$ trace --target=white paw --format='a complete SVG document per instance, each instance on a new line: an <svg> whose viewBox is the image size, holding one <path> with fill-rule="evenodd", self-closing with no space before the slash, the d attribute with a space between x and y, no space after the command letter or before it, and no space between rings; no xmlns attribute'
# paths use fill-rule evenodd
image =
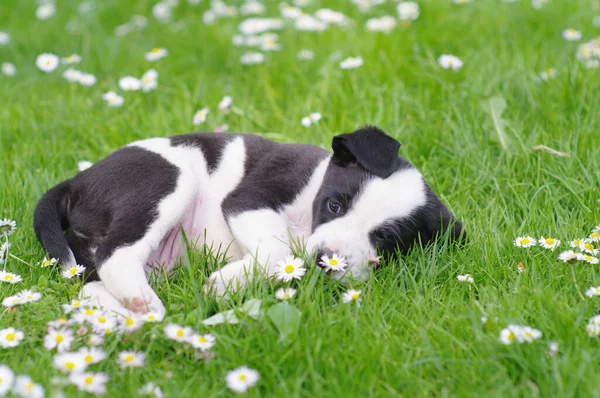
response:
<svg viewBox="0 0 600 398"><path fill-rule="evenodd" d="M230 294L232 294L244 287L248 281L252 271L249 267L245 265L245 261L239 260L228 264L222 268L212 273L207 282L204 289L206 293L213 294L218 297L226 298Z"/></svg>

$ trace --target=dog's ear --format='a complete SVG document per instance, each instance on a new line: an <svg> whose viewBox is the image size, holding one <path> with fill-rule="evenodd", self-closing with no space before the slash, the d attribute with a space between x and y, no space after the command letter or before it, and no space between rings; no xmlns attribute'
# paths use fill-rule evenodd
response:
<svg viewBox="0 0 600 398"><path fill-rule="evenodd" d="M398 161L398 151L400 147L400 143L376 127L367 126L359 129L352 133L339 135L334 137L332 143L332 147L334 154L334 160L338 166L345 167L353 163L357 163L372 174L382 178L388 178L395 170L395 166Z"/></svg>

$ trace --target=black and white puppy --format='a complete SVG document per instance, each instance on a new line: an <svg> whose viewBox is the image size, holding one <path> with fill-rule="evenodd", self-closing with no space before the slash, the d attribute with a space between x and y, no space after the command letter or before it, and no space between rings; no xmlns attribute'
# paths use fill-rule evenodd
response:
<svg viewBox="0 0 600 398"><path fill-rule="evenodd" d="M148 283L146 274L156 266L171 269L185 249L183 233L189 242L198 242L213 248L227 249L229 263L211 275L208 284L218 294L243 286L256 269L268 276L275 275L276 263L291 254L290 244L296 239L304 241L309 253L336 253L348 259L349 267L345 275L358 279L366 279L372 268L368 263L379 253L404 253L416 242L426 243L448 228L452 238L461 235L462 226L432 192L417 169L398 155L399 143L376 127L364 127L352 133L333 137L333 154L313 145L275 143L255 135L203 133L142 140L126 146L84 171L52 188L41 199L34 213L34 229L45 250L65 266L84 265L90 273L82 294L108 309L124 313L127 309L138 312L153 311L164 314L164 306Z"/></svg>

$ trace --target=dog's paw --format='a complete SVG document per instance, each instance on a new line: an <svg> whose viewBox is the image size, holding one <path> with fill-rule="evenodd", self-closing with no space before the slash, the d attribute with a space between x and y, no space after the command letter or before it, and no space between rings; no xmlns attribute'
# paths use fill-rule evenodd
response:
<svg viewBox="0 0 600 398"><path fill-rule="evenodd" d="M211 274L204 288L205 293L213 295L220 298L226 298L230 295L240 290L247 282L249 273L245 264L245 262L240 260L229 264Z"/></svg>
<svg viewBox="0 0 600 398"><path fill-rule="evenodd" d="M142 295L138 296L125 297L121 298L122 303L126 308L132 312L136 313L145 314L150 312L159 314L160 316L164 316L166 312L165 308L161 301L155 293L151 290L143 293Z"/></svg>

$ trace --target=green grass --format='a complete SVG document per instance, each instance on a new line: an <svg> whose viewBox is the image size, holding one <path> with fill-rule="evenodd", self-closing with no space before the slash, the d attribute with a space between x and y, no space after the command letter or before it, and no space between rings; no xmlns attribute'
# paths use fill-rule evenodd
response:
<svg viewBox="0 0 600 398"><path fill-rule="evenodd" d="M47 322L61 316L61 305L76 295L79 285L61 278L58 270L35 266L45 256L31 229L34 205L45 190L76 173L79 159L97 161L126 143L142 138L179 134L195 130L191 123L194 111L208 105L212 111L201 129L209 131L226 122L232 131L257 133L281 142L302 142L328 146L333 136L367 123L376 124L402 142L401 154L418 167L433 188L463 222L470 239L462 249L445 245L418 251L382 269L364 284L353 284L365 294L360 307L339 304L345 288L314 269L298 284L294 304L303 312L299 332L283 342L270 320L244 319L240 324L203 327L199 322L219 310L234 307L202 295L202 287L211 269L219 264L192 250L187 267L180 268L169 282L154 285L169 311L165 322L179 322L216 335L215 359L207 362L163 337L162 325L146 327L128 337L112 337L104 345L110 359L91 368L110 375L108 396L133 396L146 381L155 381L167 396L231 396L224 383L225 372L244 364L261 372L260 384L248 391L248 396L562 396L600 396L600 340L586 335L586 320L600 312L600 301L581 296L589 286L600 285L598 266L561 264L553 253L538 247L526 250L513 247L512 240L522 234L553 236L564 241L585 236L600 222L600 104L598 70L586 70L575 58L578 43L565 41L560 33L571 26L583 31L585 42L600 33L592 24L592 1L552 0L539 12L524 0L513 3L479 0L460 6L447 1L421 0L421 17L409 26L398 27L389 35L364 31L367 17L397 14L391 1L364 14L351 4L314 0L307 11L327 6L343 12L355 22L347 28L332 27L323 33L299 33L290 26L280 32L281 52L267 53L264 65L244 66L238 62L243 49L230 46L241 17L220 19L208 27L200 19L209 2L192 9L184 0L174 11L175 21L183 21L183 29L175 31L151 18L151 3L110 0L96 1L94 11L79 17L75 1L59 1L56 16L46 21L36 21L34 1L4 0L0 5L0 31L11 32L12 43L0 48L0 62L11 61L19 70L13 78L0 77L0 216L17 220L18 230L11 238L15 258L8 259L6 269L21 274L25 280L17 285L0 284L2 298L29 287L43 293L42 301L0 313L0 328L13 326L26 332L25 340L15 349L0 349L0 362L44 385L48 394L56 389L50 381L60 373L52 367L53 354L42 347ZM93 87L70 85L61 76L63 68L48 75L35 68L35 57L44 51L64 56L76 52L84 58L78 69L95 74L99 82ZM123 108L107 108L100 94L116 88L119 77L141 74L152 66L160 73L158 90L148 93L126 93ZM532 344L503 346L498 341L500 330L510 323L526 324L541 330L544 336ZM493 95L506 99L507 150L501 148L490 117L480 103ZM115 353L127 349L146 351L149 365L129 371L119 371ZM135 14L149 16L149 25L144 31L117 38L113 29ZM276 286L256 282L237 303L258 297L265 307L273 305ZM458 72L442 70L435 61L443 52L458 55L466 65ZM215 106L224 95L231 95L241 112L223 116ZM364 58L365 66L352 71L339 70L338 61L357 54ZM170 56L150 65L142 56L153 47L167 47ZM317 125L304 129L299 119L316 110L325 116ZM567 158L530 150L540 143L571 155ZM298 62L295 53L304 47L315 50L314 61ZM544 83L538 73L553 65L559 75ZM551 359L544 356L550 342L560 343L560 353ZM77 34L69 34L64 26L74 17L80 24ZM474 285L458 284L457 274L472 273ZM74 386L65 387L66 396L79 396ZM277 5L269 3L269 15L276 15ZM523 274L516 272L519 261L527 267ZM479 318L489 316L485 326Z"/></svg>

